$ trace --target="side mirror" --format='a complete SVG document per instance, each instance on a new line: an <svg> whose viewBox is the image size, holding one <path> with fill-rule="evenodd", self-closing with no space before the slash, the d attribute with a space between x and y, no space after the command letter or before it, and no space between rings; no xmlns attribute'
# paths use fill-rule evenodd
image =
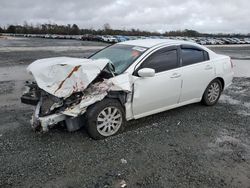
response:
<svg viewBox="0 0 250 188"><path fill-rule="evenodd" d="M143 68L138 71L138 75L141 77L154 77L155 75L155 70L150 68Z"/></svg>

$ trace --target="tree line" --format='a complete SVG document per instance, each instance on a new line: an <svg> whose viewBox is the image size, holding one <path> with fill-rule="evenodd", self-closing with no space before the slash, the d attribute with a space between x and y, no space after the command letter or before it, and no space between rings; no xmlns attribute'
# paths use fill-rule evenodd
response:
<svg viewBox="0 0 250 188"><path fill-rule="evenodd" d="M76 24L59 25L57 24L36 24L38 25L29 24L25 22L23 25L10 25L7 27L1 28L0 26L0 33L26 34L49 34L72 35L83 35L87 34L100 35L115 35L138 36L161 36L159 35L168 36L176 36L199 37L234 37L241 37L250 36L250 34L246 35L238 34L225 34L221 33L215 34L201 33L197 31L193 30L185 29L186 30L169 31L162 34L158 32L152 32L135 29L126 30L112 29L110 25L108 23L104 24L102 29L86 29L78 28L80 27Z"/></svg>

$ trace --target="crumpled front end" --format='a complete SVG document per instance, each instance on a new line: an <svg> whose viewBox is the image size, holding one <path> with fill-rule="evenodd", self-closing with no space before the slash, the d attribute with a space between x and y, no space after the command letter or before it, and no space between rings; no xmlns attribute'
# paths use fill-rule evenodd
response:
<svg viewBox="0 0 250 188"><path fill-rule="evenodd" d="M77 58L61 57L54 58L42 59L36 61L29 65L27 69L33 76L39 88L40 88L50 94L60 98L65 98L69 97L73 93L80 92L86 89L91 82L96 78L107 65L110 61L108 59L104 59L94 60Z"/></svg>
<svg viewBox="0 0 250 188"><path fill-rule="evenodd" d="M21 98L22 102L28 104L36 105L36 108L31 120L32 127L36 130L48 131L50 128L59 123L66 124L69 131L74 131L78 129L83 125L82 120L83 115L89 106L108 97L110 93L121 91L127 94L131 92L130 76L127 74L109 78L105 78L100 75L109 62L108 60L95 60L72 58L50 58L43 60L39 60L35 62L28 67L28 71L34 76L36 82L30 83L26 83L27 90Z"/></svg>

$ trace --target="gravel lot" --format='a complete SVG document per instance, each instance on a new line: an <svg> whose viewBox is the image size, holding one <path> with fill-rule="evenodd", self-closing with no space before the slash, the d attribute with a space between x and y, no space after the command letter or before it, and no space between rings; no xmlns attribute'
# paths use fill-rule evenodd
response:
<svg viewBox="0 0 250 188"><path fill-rule="evenodd" d="M248 57L250 53L250 47L211 47L214 51L232 56L236 65L236 75L246 76L234 78L234 82L223 94L217 105L213 107L206 107L200 104L193 104L137 120L129 122L124 133L101 141L96 141L89 138L84 130L70 133L61 127L56 127L48 133L44 134L32 132L29 122L33 110L31 106L21 104L19 99L22 92L24 81L31 78L25 71L26 65L39 58L62 56L85 57L106 45L104 44L77 41L36 39L20 39L10 40L0 39L0 151L0 187L96 187L120 187L125 184L129 187L135 188L139 187L148 188L183 187L250 187L250 79L250 75L246 68L250 68ZM240 67L243 62L245 68Z"/></svg>

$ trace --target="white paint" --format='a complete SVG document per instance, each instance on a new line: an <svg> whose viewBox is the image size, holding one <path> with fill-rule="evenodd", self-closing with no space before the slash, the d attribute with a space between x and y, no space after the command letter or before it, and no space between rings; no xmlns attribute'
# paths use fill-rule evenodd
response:
<svg viewBox="0 0 250 188"><path fill-rule="evenodd" d="M88 59L75 58L63 57L58 57L54 58L42 59L36 61L29 65L27 69L34 77L39 87L50 94L60 98L62 97L64 98L69 97L72 93L77 92L83 91L99 74L103 69L109 62L109 60L105 59L94 60Z"/></svg>
<svg viewBox="0 0 250 188"><path fill-rule="evenodd" d="M225 87L229 86L232 82L233 74L233 70L231 66L230 58L227 56L219 55L200 45L194 43L183 41L170 40L152 39L146 40L137 40L120 43L123 44L136 45L145 47L149 47L148 51L129 67L126 72L132 74L137 67L141 64L153 53L162 48L174 45L188 44L199 47L205 50L209 53L210 60L192 65L178 68L158 73L153 77L144 78L140 77L135 77L134 86L134 93L132 101L132 111L135 119L143 117L181 106L193 103L200 101L205 90L209 83L215 78L220 77L225 81Z"/></svg>
<svg viewBox="0 0 250 188"><path fill-rule="evenodd" d="M139 118L145 116L154 112L155 110L170 106L178 103L179 97L181 93L181 87L182 77L172 78L174 74L181 74L181 68L176 69L164 72L156 73L154 77L149 77L145 78L139 77L135 79L134 84L134 96L132 105L133 109L133 113L135 117Z"/></svg>
<svg viewBox="0 0 250 188"><path fill-rule="evenodd" d="M205 90L208 85L215 77L215 70L214 65L212 61L206 61L208 62L199 63L187 66L181 68L182 80L182 85L181 94L179 102L184 102L193 98L201 98Z"/></svg>
<svg viewBox="0 0 250 188"><path fill-rule="evenodd" d="M133 92L133 98L125 104L128 119L135 119L143 117L170 109L200 101L205 90L209 83L214 79L218 77L223 78L226 87L232 83L233 73L229 56L218 55L210 50L197 44L183 41L165 40L148 40L138 40L119 43L125 45L129 44L137 46L150 47L145 53L128 68L126 72L118 76L112 78L107 80L115 86L108 87L101 91L97 91L103 87L98 87L84 96L81 102L64 112L64 114L75 116L86 111L86 107L104 98L109 90L120 90L128 92ZM60 57L62 58L51 58L36 61L27 68L31 71L37 82L39 87L51 94L56 96L65 98L78 91L84 92L88 85L98 76L100 72L107 64L110 60L95 60L85 59ZM209 53L210 60L208 61L157 73L151 77L141 77L131 76L135 68L140 64L151 54L164 47L172 45L180 45L182 44L189 44L200 47ZM77 67L79 68L75 71L72 71Z"/></svg>

